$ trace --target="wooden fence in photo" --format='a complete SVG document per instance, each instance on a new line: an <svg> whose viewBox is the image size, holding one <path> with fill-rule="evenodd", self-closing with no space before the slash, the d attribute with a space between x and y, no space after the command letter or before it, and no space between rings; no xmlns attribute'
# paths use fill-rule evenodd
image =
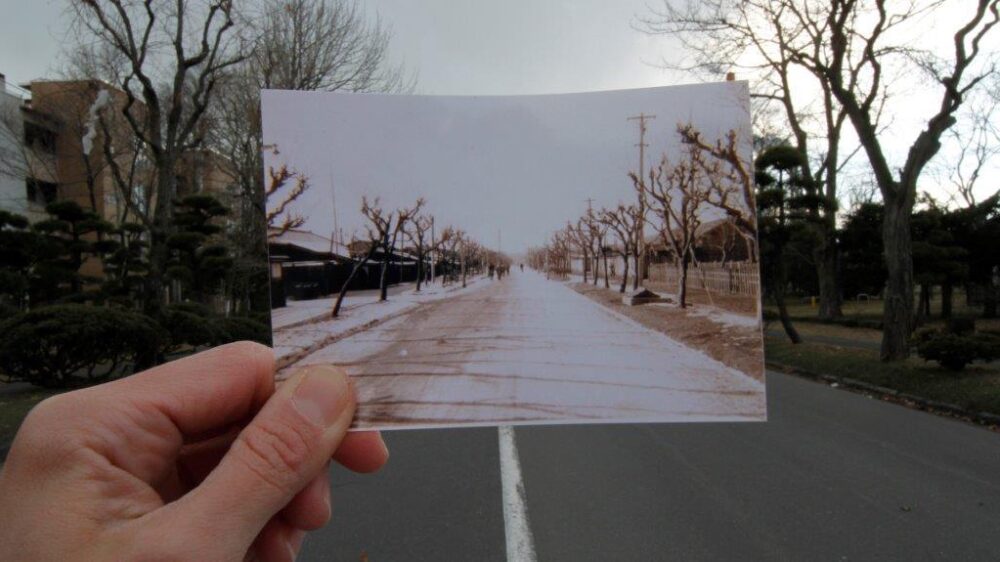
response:
<svg viewBox="0 0 1000 562"><path fill-rule="evenodd" d="M724 294L750 296L757 296L759 292L759 273L757 263L749 262L731 262L724 265L713 262L690 265L688 272L688 288L706 288L711 292L718 294ZM649 265L649 276L652 281L663 282L672 287L677 287L679 280L679 269L670 263L659 263Z"/></svg>

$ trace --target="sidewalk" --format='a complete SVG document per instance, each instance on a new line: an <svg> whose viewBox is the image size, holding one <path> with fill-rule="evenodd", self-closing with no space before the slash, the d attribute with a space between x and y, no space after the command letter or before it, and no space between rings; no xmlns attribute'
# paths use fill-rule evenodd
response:
<svg viewBox="0 0 1000 562"><path fill-rule="evenodd" d="M330 314L336 300L336 295L319 299L297 301L289 300L286 306L272 310L272 325L274 330L284 329L322 319ZM346 294L342 306L342 312L346 311L361 305L377 303L379 296L379 289L354 291ZM405 283L389 287L387 292L390 297L407 292L412 292L415 288L415 283ZM439 289L439 284L434 286Z"/></svg>
<svg viewBox="0 0 1000 562"><path fill-rule="evenodd" d="M378 290L358 292L345 299L339 318L329 318L336 297L289 303L294 305L273 311L277 313L287 308L293 309L278 317L274 315L273 344L279 378L283 377L281 370L309 354L338 340L410 312L425 303L456 296L477 289L490 280L483 276L467 279L467 287L463 289L460 281L443 287L438 283L430 286L424 285L419 293L415 292L415 284L405 284L390 288L388 301L378 303Z"/></svg>

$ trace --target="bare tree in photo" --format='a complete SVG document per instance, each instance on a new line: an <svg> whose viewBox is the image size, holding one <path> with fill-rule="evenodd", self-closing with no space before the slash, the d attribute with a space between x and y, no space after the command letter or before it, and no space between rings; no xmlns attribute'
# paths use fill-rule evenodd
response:
<svg viewBox="0 0 1000 562"><path fill-rule="evenodd" d="M584 283L588 283L588 270L590 266L591 246L591 240L590 231L582 218L573 223L568 223L564 229L570 242L582 253L581 269Z"/></svg>
<svg viewBox="0 0 1000 562"><path fill-rule="evenodd" d="M379 302L387 300L388 280L388 274L399 237L408 221L420 210L424 203L423 199L418 199L413 208L402 208L387 213L380 207L378 197L370 206L367 198L363 198L362 212L369 221L370 239L377 240L382 254L382 263L379 286L380 292Z"/></svg>
<svg viewBox="0 0 1000 562"><path fill-rule="evenodd" d="M446 227L442 233L441 242L441 246L444 251L447 266L447 270L442 277L442 286L446 285L457 280L458 273L455 272L455 260L461 261L459 254L465 235L462 230L452 227Z"/></svg>
<svg viewBox="0 0 1000 562"><path fill-rule="evenodd" d="M610 285L607 256L608 252L606 241L609 226L600 220L599 216L592 209L588 209L585 219L594 245L595 255L594 259L595 267L594 285L597 286L598 278L597 274L600 270L601 264L599 260L603 260L604 275L603 276L605 289L609 289Z"/></svg>
<svg viewBox="0 0 1000 562"><path fill-rule="evenodd" d="M651 208L661 220L658 225L660 236L672 250L674 262L678 272L678 306L684 309L687 305L687 283L689 264L695 259L694 250L701 224L701 213L709 192L705 179L705 172L697 161L697 149L690 147L687 159L673 164L664 156L658 165L650 170L650 180L646 189L651 201ZM638 178L632 173L632 180L639 186Z"/></svg>
<svg viewBox="0 0 1000 562"><path fill-rule="evenodd" d="M272 166L268 170L268 182L264 192L266 205L265 218L267 227L272 230L269 237L277 237L289 230L301 227L306 221L306 217L289 211L289 205L304 193L310 186L308 178L297 172L291 171L285 165L276 170Z"/></svg>
<svg viewBox="0 0 1000 562"><path fill-rule="evenodd" d="M618 250L623 260L623 266L621 275L620 294L625 292L629 275L629 257L633 257L636 264L638 259L638 238L641 232L638 209L635 205L628 205L620 204L615 209L602 209L599 216L601 221L609 227L611 231L615 233L619 245ZM638 289L638 266L636 265L632 281L633 290Z"/></svg>
<svg viewBox="0 0 1000 562"><path fill-rule="evenodd" d="M756 260L756 238L757 234L756 217L756 205L752 174L747 163L740 156L737 132L732 130L722 139L711 142L704 139L699 131L690 125L680 125L678 129L682 142L694 148L689 157L702 168L709 183L706 201L725 213L743 238L751 259Z"/></svg>
<svg viewBox="0 0 1000 562"><path fill-rule="evenodd" d="M416 290L418 293L421 289L425 274L424 267L424 262L429 252L433 251L435 246L434 241L430 239L433 222L433 217L425 214L414 213L408 223L403 230L404 234L410 241L414 248L417 260L417 269ZM424 199L417 199L418 208L423 205Z"/></svg>
<svg viewBox="0 0 1000 562"><path fill-rule="evenodd" d="M390 228L391 214L387 217L377 198L371 202L364 196L362 202L361 212L368 221L366 228L368 236L363 254L352 256L354 263L352 270L340 289L331 314L334 318L338 317L342 304L351 284L359 273L372 258L377 251L381 248ZM380 278L384 281L384 274Z"/></svg>

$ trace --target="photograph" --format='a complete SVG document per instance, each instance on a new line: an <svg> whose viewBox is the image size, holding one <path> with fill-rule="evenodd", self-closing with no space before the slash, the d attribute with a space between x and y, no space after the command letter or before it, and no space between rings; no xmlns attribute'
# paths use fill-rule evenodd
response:
<svg viewBox="0 0 1000 562"><path fill-rule="evenodd" d="M735 82L589 93L527 96L432 96L263 91L262 107L273 339L281 375L308 365L340 365L352 376L359 398L355 428L380 428L562 423L760 421L766 417L755 207L752 180L749 96L745 82Z"/></svg>

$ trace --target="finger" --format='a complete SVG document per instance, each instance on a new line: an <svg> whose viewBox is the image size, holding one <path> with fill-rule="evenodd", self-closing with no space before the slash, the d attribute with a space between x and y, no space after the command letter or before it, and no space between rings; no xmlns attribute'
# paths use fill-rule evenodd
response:
<svg viewBox="0 0 1000 562"><path fill-rule="evenodd" d="M152 408L168 416L184 436L196 436L239 421L254 414L274 391L274 357L271 348L251 342L237 342L218 347L165 364L124 379L90 389L95 395L118 401L124 396L141 407Z"/></svg>
<svg viewBox="0 0 1000 562"><path fill-rule="evenodd" d="M355 407L354 390L342 368L314 366L299 373L282 385L243 431L216 468L196 489L170 506L188 524L198 525L197 531L242 538L249 544L265 524L321 473L343 438L353 418Z"/></svg>
<svg viewBox="0 0 1000 562"><path fill-rule="evenodd" d="M55 456L64 455L67 447L77 451L85 448L96 452L115 466L132 474L141 480L154 485L164 479L174 467L174 460L188 436L210 434L219 428L246 420L256 412L273 392L273 352L268 348L248 341L219 347L110 383L53 397L40 404L24 424L44 438L34 441L46 444ZM66 426L67 416L72 416L74 424Z"/></svg>
<svg viewBox="0 0 1000 562"><path fill-rule="evenodd" d="M301 530L314 530L323 526L329 521L331 514L331 509L329 475L329 463L327 463L322 472L307 485L303 490L299 492L281 512L281 517L290 525Z"/></svg>
<svg viewBox="0 0 1000 562"><path fill-rule="evenodd" d="M388 460L389 452L379 431L365 431L363 432L354 432L347 434L334 454L333 459L350 470L361 473L370 473L379 470Z"/></svg>

